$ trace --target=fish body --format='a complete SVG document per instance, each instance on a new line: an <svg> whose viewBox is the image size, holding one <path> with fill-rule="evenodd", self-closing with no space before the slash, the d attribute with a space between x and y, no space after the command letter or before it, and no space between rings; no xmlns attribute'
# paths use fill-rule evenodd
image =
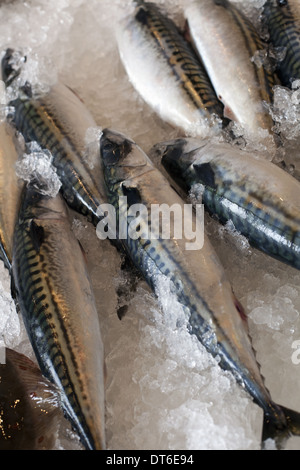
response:
<svg viewBox="0 0 300 470"><path fill-rule="evenodd" d="M33 93L30 84L19 90L19 96L10 102L10 106L14 107L13 122L18 131L21 132L26 142L37 142L42 149L46 149L51 152L53 158L52 162L62 183L62 193L69 206L86 216L94 223L98 222L97 208L103 201L104 193L102 176L99 161L89 161L86 145L87 130L98 128L92 116L78 96L69 88L59 81L46 92L40 95ZM21 71L15 71L13 77L10 70L13 51L8 50L2 61L2 74L6 83L11 84Z"/></svg>
<svg viewBox="0 0 300 470"><path fill-rule="evenodd" d="M5 363L0 364L0 450L49 450L53 449L57 435L58 426L58 422L61 417L61 412L59 404L59 397L58 390L46 379L42 375L38 366L26 356L6 347L5 352Z"/></svg>
<svg viewBox="0 0 300 470"><path fill-rule="evenodd" d="M100 149L104 168L104 175L108 190L108 200L114 205L121 231L126 234L121 241L128 254L155 292L162 275L171 281L177 300L183 305L188 317L189 329L213 356L219 358L221 367L232 372L235 377L263 409L265 414L265 421L277 430L287 430L287 422L285 414L282 409L272 401L260 373L251 344L243 310L233 294L232 289L214 250L205 234L202 248L197 250L186 250L185 237L176 237L172 232L169 238L146 236L150 218L139 218L137 229L138 237L132 237L130 232L131 218L126 216L126 212L133 203L147 208L148 215L154 204L165 204L169 207L176 205L183 208L183 200L170 186L160 171L155 168L147 156L132 140L106 128L102 133ZM195 215L192 211L190 216L195 224ZM127 196L127 202L121 198Z"/></svg>
<svg viewBox="0 0 300 470"><path fill-rule="evenodd" d="M256 135L260 129L266 129L270 134L273 123L268 111L264 106L264 102L271 103L273 95L274 75L263 66L258 67L252 59L258 51L263 51L266 47L251 23L239 9L227 0L195 0L184 11L192 41L206 69L213 86L218 97L223 103L225 108L224 112L227 117L239 123L245 131Z"/></svg>
<svg viewBox="0 0 300 470"><path fill-rule="evenodd" d="M279 77L282 84L287 87L291 87L292 80L300 79L300 5L298 0L286 0L282 1L276 0L267 0L264 6L264 10L263 15L265 24L267 25L270 37L269 39L275 48L284 48L284 58L278 62L277 71Z"/></svg>
<svg viewBox="0 0 300 470"><path fill-rule="evenodd" d="M269 161L233 147L227 143L216 144L205 141L200 142L194 139L179 139L172 142L161 143L154 146L149 155L161 164L180 188L188 194L197 184L201 185L199 197L210 214L216 216L223 223L232 221L236 229L248 239L251 244L268 254L300 270L300 183L288 173Z"/></svg>
<svg viewBox="0 0 300 470"><path fill-rule="evenodd" d="M43 195L30 184L24 188L18 221L15 231L13 253L13 265L12 269L17 299L29 337L43 375L55 385L60 392L63 411L79 435L84 446L88 449L105 449L104 412L104 356L98 314L83 252L72 231L65 202L60 193L54 198Z"/></svg>
<svg viewBox="0 0 300 470"><path fill-rule="evenodd" d="M179 31L174 22L163 14L156 4L148 2L139 2L133 14L119 29L117 36L120 56L130 80L134 87L151 108L153 108L162 119L192 135L201 135L208 132L209 125L217 131L221 125L221 119L223 115L223 106L218 100L214 92L205 70L187 41Z"/></svg>
<svg viewBox="0 0 300 470"><path fill-rule="evenodd" d="M18 181L15 169L15 165L18 159L18 155L13 136L14 129L6 122L1 122L0 125L0 207L0 255L6 266L9 270L11 269L13 240L14 227L19 206L21 191L21 185Z"/></svg>

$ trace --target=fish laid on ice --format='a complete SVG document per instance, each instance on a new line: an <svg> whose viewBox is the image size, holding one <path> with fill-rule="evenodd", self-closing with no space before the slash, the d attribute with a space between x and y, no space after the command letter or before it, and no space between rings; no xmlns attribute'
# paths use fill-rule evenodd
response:
<svg viewBox="0 0 300 470"><path fill-rule="evenodd" d="M252 24L239 9L227 0L195 0L185 8L185 15L192 41L206 69L218 97L224 103L224 115L239 123L245 131L257 135L259 129L266 129L270 134L273 123L268 111L264 106L264 102L272 103L274 80L273 74L263 65L257 66L253 58L260 51L264 51L265 46Z"/></svg>
<svg viewBox="0 0 300 470"><path fill-rule="evenodd" d="M121 59L132 84L149 106L153 108L162 119L171 124L182 129L189 134L201 136L208 133L209 124L218 130L221 126L221 119L223 115L223 107L217 98L205 71L191 47L181 34L172 20L165 16L154 3L139 1L132 17L119 27L117 34L118 44Z"/></svg>
<svg viewBox="0 0 300 470"><path fill-rule="evenodd" d="M5 363L0 365L0 450L50 450L54 447L58 429L58 423L61 418L62 413L59 404L59 394L57 389L47 380L42 375L40 370L36 364L24 355L8 348L5 348Z"/></svg>
<svg viewBox="0 0 300 470"><path fill-rule="evenodd" d="M13 236L15 223L20 201L21 189L22 185L18 183L18 179L16 174L15 165L18 159L18 155L13 136L14 130L7 122L1 122L0 125L0 207L0 255L8 269L11 269L12 256Z"/></svg>
<svg viewBox="0 0 300 470"><path fill-rule="evenodd" d="M29 83L19 89L19 96L10 102L10 106L14 107L13 121L18 131L21 132L26 142L36 141L42 149L46 149L51 152L53 158L52 162L62 183L62 194L72 208L86 216L95 224L100 220L97 211L98 206L102 203L105 192L103 188L103 181L99 161L89 162L86 153L86 138L88 129L97 129L95 121L83 103L71 89L59 82L49 89L49 92L35 97ZM14 64L14 50L8 49L2 60L2 71L3 79L7 85L11 85L21 72Z"/></svg>
<svg viewBox="0 0 300 470"><path fill-rule="evenodd" d="M105 449L104 403L104 354L98 315L83 252L71 228L66 204L59 192L55 198L43 195L30 184L24 188L18 222L15 229L12 271L17 299L29 337L43 375L56 385L60 392L62 408L87 449Z"/></svg>
<svg viewBox="0 0 300 470"><path fill-rule="evenodd" d="M264 21L268 28L270 40L274 47L280 49L284 56L281 60L278 60L277 68L277 72L282 84L290 88L292 80L300 79L300 5L299 0L267 0L264 5L264 10L263 15Z"/></svg>
<svg viewBox="0 0 300 470"><path fill-rule="evenodd" d="M195 250L186 250L186 236L179 237L172 230L169 237L149 235L149 215L153 209L153 205L182 208L181 216L184 212L184 202L172 188L159 170L155 168L145 153L131 140L122 135L106 128L101 136L100 147L109 202L114 206L117 218L116 224L119 228L118 235L126 251L154 290L162 277L169 279L178 300L183 306L189 319L189 329L213 356L218 358L221 367L232 372L240 384L248 391L255 401L264 410L264 423L263 438L271 437L276 438L279 442L291 432L300 435L300 422L298 413L283 408L273 402L261 376L249 337L246 319L242 308L234 296L229 282L226 277L218 258L205 234L202 248ZM193 210L185 215L183 223L195 225L195 215ZM130 209L135 204L140 215L135 221Z"/></svg>
<svg viewBox="0 0 300 470"><path fill-rule="evenodd" d="M244 235L252 245L270 255L287 263L300 270L300 183L292 176L276 165L265 159L256 156L225 143L216 144L194 139L178 139L171 142L159 143L152 148L149 155L152 160L162 165L179 187L188 194L196 184L200 184L199 201L203 203L210 214L216 216L223 223L232 221L237 231Z"/></svg>

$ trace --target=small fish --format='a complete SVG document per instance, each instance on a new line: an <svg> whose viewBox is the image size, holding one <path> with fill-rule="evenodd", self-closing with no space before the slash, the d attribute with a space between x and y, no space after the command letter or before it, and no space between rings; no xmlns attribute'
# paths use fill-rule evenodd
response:
<svg viewBox="0 0 300 470"><path fill-rule="evenodd" d="M171 142L163 142L154 146L149 153L150 158L165 169L181 190L187 194L200 183L199 201L203 203L210 214L217 217L222 223L232 221L237 231L244 235L252 245L270 255L300 270L300 183L293 177L282 169L269 161L225 143L214 144L207 141L201 141L194 139L178 139Z"/></svg>
<svg viewBox="0 0 300 470"><path fill-rule="evenodd" d="M264 65L258 67L252 59L259 51L263 51L266 47L251 23L239 9L227 0L196 0L187 6L184 13L186 18L190 35L193 43L205 67L217 95L224 105L224 113L226 117L239 123L246 131L256 135L259 129L267 129L271 135L273 123L268 111L264 106L264 102L271 104L273 96L274 76Z"/></svg>
<svg viewBox="0 0 300 470"><path fill-rule="evenodd" d="M268 29L270 37L270 41L275 48L283 49L285 55L283 59L278 61L277 72L282 84L287 87L291 87L292 80L300 79L300 4L298 0L267 0L264 5L263 17Z"/></svg>
<svg viewBox="0 0 300 470"><path fill-rule="evenodd" d="M43 375L59 389L63 411L76 431L86 449L105 449L105 440L104 408L105 404L104 389L104 353L97 310L83 251L71 228L66 204L60 193L53 198L42 194L30 184L24 187L19 215L14 238L12 271L17 301L33 348Z"/></svg>
<svg viewBox="0 0 300 470"><path fill-rule="evenodd" d="M0 255L3 260L6 267L11 271L12 254L13 236L15 223L20 201L21 190L22 186L19 182L16 174L15 165L18 159L18 155L13 136L14 130L7 122L1 122L0 125L0 206Z"/></svg>
<svg viewBox="0 0 300 470"><path fill-rule="evenodd" d="M86 145L85 141L88 129L98 128L95 121L83 103L73 91L62 83L58 82L45 94L35 96L29 83L19 89L19 97L10 102L10 106L14 107L13 122L19 132L21 132L26 142L36 141L41 148L49 150L53 158L53 164L62 183L62 193L68 204L75 210L83 214L95 224L100 220L97 211L98 206L104 202L105 189L104 188L100 165L98 161L89 162L86 153ZM2 60L2 75L7 87L11 85L21 73L22 67L22 60L16 66L13 49L8 49Z"/></svg>
<svg viewBox="0 0 300 470"><path fill-rule="evenodd" d="M0 365L0 450L49 450L53 449L57 437L58 421L62 418L62 414L59 404L59 394L57 389L47 380L42 375L40 370L36 364L24 355L8 348L5 348L5 363Z"/></svg>
<svg viewBox="0 0 300 470"><path fill-rule="evenodd" d="M133 16L119 28L117 35L120 56L130 80L135 88L149 106L155 110L162 119L192 135L202 135L210 125L217 130L221 127L221 119L223 115L223 107L216 96L206 73L190 45L179 31L175 23L161 12L158 6L153 3L138 1Z"/></svg>
<svg viewBox="0 0 300 470"><path fill-rule="evenodd" d="M263 439L273 437L278 441L278 445L291 433L300 434L300 415L275 404L266 388L253 352L243 308L233 294L231 286L217 257L205 233L203 247L197 250L186 250L186 237L175 237L173 233L168 237L149 237L149 217L139 217L136 229L136 236L132 236L130 230L133 219L125 215L133 205L137 203L141 214L146 207L149 215L154 204L180 207L183 211L184 202L172 188L159 170L155 168L146 154L129 138L109 129L104 129L100 142L100 148L108 194L108 199L115 209L117 217L117 223L120 227L118 234L127 252L154 291L163 276L171 282L173 291L187 314L190 330L212 355L219 358L219 363L222 368L230 371L241 385L247 390L254 400L264 410L264 422ZM192 211L183 222L195 222L195 215Z"/></svg>

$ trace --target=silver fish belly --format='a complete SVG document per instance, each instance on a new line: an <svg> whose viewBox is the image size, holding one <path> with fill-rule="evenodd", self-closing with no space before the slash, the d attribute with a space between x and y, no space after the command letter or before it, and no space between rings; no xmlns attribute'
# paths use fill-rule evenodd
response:
<svg viewBox="0 0 300 470"><path fill-rule="evenodd" d="M253 26L237 8L227 0L196 0L184 10L192 40L206 69L218 97L223 103L225 107L225 115L231 119L236 121L247 131L252 134L257 134L260 129L266 129L270 134L273 123L268 111L264 107L264 102L271 103L273 94L274 76L263 66L259 67L250 59L259 51L265 48Z"/></svg>
<svg viewBox="0 0 300 470"><path fill-rule="evenodd" d="M18 182L15 167L18 157L18 155L13 136L14 130L7 122L1 122L0 125L0 206L0 255L4 262L6 267L11 270L13 238L14 228L20 202L22 184Z"/></svg>
<svg viewBox="0 0 300 470"><path fill-rule="evenodd" d="M84 446L88 449L105 449L104 399L104 355L98 315L84 256L81 248L72 231L65 202L60 194L53 198L42 195L30 185L24 189L18 221L15 229L12 270L17 299L29 337L43 375L56 385L59 390L62 407L66 416L79 435Z"/></svg>
<svg viewBox="0 0 300 470"><path fill-rule="evenodd" d="M42 149L46 149L51 152L53 158L52 162L62 183L61 191L69 206L86 216L94 224L98 223L97 207L104 202L105 192L102 173L98 159L88 159L86 146L87 130L92 129L97 129L97 125L89 111L77 95L68 87L58 81L47 92L40 94L35 94L30 84L27 84L18 91L18 97L9 103L14 108L13 117L13 122L18 131L21 132L26 142L37 142ZM22 69L11 72L14 51L8 49L2 61L2 75L7 86L13 83Z"/></svg>
<svg viewBox="0 0 300 470"><path fill-rule="evenodd" d="M140 2L134 13L117 31L118 45L121 59L132 84L149 106L154 109L161 118L174 126L184 130L188 135L206 135L213 130L217 133L221 126L221 120L223 116L223 107L217 98L205 71L191 47L178 30L173 21L166 17L154 3Z"/></svg>

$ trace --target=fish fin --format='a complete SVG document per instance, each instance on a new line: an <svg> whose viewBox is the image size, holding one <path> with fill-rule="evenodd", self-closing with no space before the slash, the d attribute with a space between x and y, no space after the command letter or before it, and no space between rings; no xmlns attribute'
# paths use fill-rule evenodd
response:
<svg viewBox="0 0 300 470"><path fill-rule="evenodd" d="M288 439L292 436L300 436L300 413L290 409L283 406L278 407L283 413L286 419L286 426L280 429L270 421L266 415L264 417L263 429L262 434L262 448L266 448L266 439L273 439L278 450L283 449Z"/></svg>
<svg viewBox="0 0 300 470"><path fill-rule="evenodd" d="M39 252L42 244L44 240L44 229L42 226L38 225L32 220L30 224L29 233L36 252Z"/></svg>
<svg viewBox="0 0 300 470"><path fill-rule="evenodd" d="M194 168L195 172L199 177L202 184L207 185L212 188L215 189L217 186L215 180L215 174L210 163L206 162L207 163L198 164L194 164Z"/></svg>

